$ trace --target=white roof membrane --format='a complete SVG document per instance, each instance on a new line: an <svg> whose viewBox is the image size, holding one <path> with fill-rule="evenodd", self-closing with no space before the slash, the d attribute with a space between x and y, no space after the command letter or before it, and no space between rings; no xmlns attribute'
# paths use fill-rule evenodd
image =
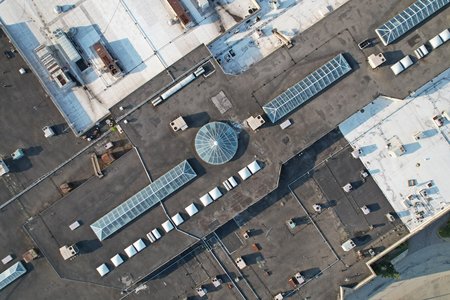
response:
<svg viewBox="0 0 450 300"><path fill-rule="evenodd" d="M253 174L257 173L261 168L261 167L257 161L256 160L254 161L247 166L247 167L250 171Z"/></svg>
<svg viewBox="0 0 450 300"><path fill-rule="evenodd" d="M110 259L114 266L116 267L122 264L124 261L120 254L117 254Z"/></svg>
<svg viewBox="0 0 450 300"><path fill-rule="evenodd" d="M135 249L133 245L129 245L131 246L126 247L124 250L128 257L130 258L137 254L137 250Z"/></svg>
<svg viewBox="0 0 450 300"><path fill-rule="evenodd" d="M198 210L195 204L193 203L190 204L190 205L185 208L185 209L189 216L192 216L196 214L197 212L198 214Z"/></svg>
<svg viewBox="0 0 450 300"><path fill-rule="evenodd" d="M210 192L209 190L209 194L213 200L215 200L219 199L222 195L221 191L217 188L219 187L217 187L213 188Z"/></svg>
<svg viewBox="0 0 450 300"><path fill-rule="evenodd" d="M175 224L177 226L183 223L184 221L185 220L181 217L180 213L175 214L177 215L172 216L171 220L172 218L172 220Z"/></svg>
<svg viewBox="0 0 450 300"><path fill-rule="evenodd" d="M450 68L402 101L397 101L381 96L349 118L338 126L346 139L352 146L362 149L364 154L361 161L371 176L392 206L398 216L411 232L415 232L450 210L450 189L448 173L450 169L450 122L448 116L450 109ZM389 151L386 147L395 136L405 151L399 156L390 156ZM407 184L407 179L415 179L415 185L411 186ZM375 150L364 153L364 148L369 146Z"/></svg>
<svg viewBox="0 0 450 300"><path fill-rule="evenodd" d="M138 239L137 241L133 243L134 248L139 252L146 248L146 244L145 243L142 239Z"/></svg>
<svg viewBox="0 0 450 300"><path fill-rule="evenodd" d="M213 201L210 195L208 194L206 194L201 197L200 196L200 200L205 207L212 203Z"/></svg>
<svg viewBox="0 0 450 300"><path fill-rule="evenodd" d="M161 225L165 231L167 233L174 229L174 227L170 221L168 220L163 223Z"/></svg>
<svg viewBox="0 0 450 300"><path fill-rule="evenodd" d="M96 268L97 272L99 273L101 277L105 276L106 274L110 272L110 271L106 264L104 262L103 264Z"/></svg>
<svg viewBox="0 0 450 300"><path fill-rule="evenodd" d="M156 240L160 239L161 237L161 235L158 229L156 228L154 229L153 229L151 233L152 233Z"/></svg>
<svg viewBox="0 0 450 300"><path fill-rule="evenodd" d="M252 176L252 175L248 168L246 167L245 167L238 172L238 173L242 180L245 180Z"/></svg>

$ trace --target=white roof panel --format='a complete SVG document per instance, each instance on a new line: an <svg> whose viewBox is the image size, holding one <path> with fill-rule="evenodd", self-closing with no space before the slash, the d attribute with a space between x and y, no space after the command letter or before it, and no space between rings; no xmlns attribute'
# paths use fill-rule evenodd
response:
<svg viewBox="0 0 450 300"><path fill-rule="evenodd" d="M401 73L404 69L404 68L400 62L400 61L396 63L390 67L392 71L395 74L393 75L397 75Z"/></svg>
<svg viewBox="0 0 450 300"><path fill-rule="evenodd" d="M124 261L120 254L117 254L110 259L114 266L116 267L122 264Z"/></svg>
<svg viewBox="0 0 450 300"><path fill-rule="evenodd" d="M219 187L216 187L210 191L209 190L209 194L213 200L215 200L219 199L222 195L221 191L217 188Z"/></svg>
<svg viewBox="0 0 450 300"><path fill-rule="evenodd" d="M138 239L137 241L133 243L134 248L139 252L146 248L146 246L143 240L142 239Z"/></svg>
<svg viewBox="0 0 450 300"><path fill-rule="evenodd" d="M166 233L167 231L167 233L174 229L174 227L170 221L168 220L166 221L163 223L162 222L162 226Z"/></svg>
<svg viewBox="0 0 450 300"><path fill-rule="evenodd" d="M365 154L361 161L388 200L398 216L410 232L416 232L440 216L442 212L450 210L450 189L448 173L450 169L450 149L448 141L444 136L448 136L450 124L447 120L438 129L432 119L438 112L447 111L450 106L450 68L401 101L396 101L380 96L364 108L364 113L358 112L342 123L339 127L347 141L356 147L364 147L368 145L374 145L377 150ZM386 136L392 137L397 136L399 141L403 141L406 154L395 158L390 156L386 147ZM413 133L424 132L431 130L439 133L416 140L416 144L412 149L407 142L413 139ZM418 182L414 188L405 184L405 178L414 178ZM410 199L404 196L412 193L418 195ZM427 191L427 195L419 193L423 188ZM416 165L420 161L420 171Z"/></svg>
<svg viewBox="0 0 450 300"><path fill-rule="evenodd" d="M253 174L257 173L261 168L258 162L256 160L254 161L247 166L247 167L250 171Z"/></svg>
<svg viewBox="0 0 450 300"><path fill-rule="evenodd" d="M233 188L237 186L238 184L233 176L229 177L231 178L228 178L229 183L230 183Z"/></svg>
<svg viewBox="0 0 450 300"><path fill-rule="evenodd" d="M130 258L137 254L137 252L133 245L131 245L124 249L124 250L128 257Z"/></svg>
<svg viewBox="0 0 450 300"><path fill-rule="evenodd" d="M153 229L151 233L152 233L155 238L156 240L157 238L157 240L161 238L161 235L158 229L156 228L154 229Z"/></svg>
<svg viewBox="0 0 450 300"><path fill-rule="evenodd" d="M449 40L450 40L450 33L449 29L446 29L439 34L439 35L444 43Z"/></svg>
<svg viewBox="0 0 450 300"><path fill-rule="evenodd" d="M408 55L406 56L400 60L400 62L403 66L406 69L410 67L412 64L413 66L413 62L410 56Z"/></svg>
<svg viewBox="0 0 450 300"><path fill-rule="evenodd" d="M208 194L206 194L201 197L200 196L200 200L205 207L212 203L213 201L210 195Z"/></svg>
<svg viewBox="0 0 450 300"><path fill-rule="evenodd" d="M245 168L241 169L238 173L242 179L242 180L246 180L247 179L252 175L247 167L243 167Z"/></svg>
<svg viewBox="0 0 450 300"><path fill-rule="evenodd" d="M101 277L105 276L110 271L108 267L107 267L105 263L103 263L103 264L96 268L97 272L99 273Z"/></svg>
<svg viewBox="0 0 450 300"><path fill-rule="evenodd" d="M429 42L433 48L434 49L435 49L442 45L443 43L443 42L440 36L438 35L433 38L429 40Z"/></svg>
<svg viewBox="0 0 450 300"><path fill-rule="evenodd" d="M194 203L191 203L190 205L185 208L186 212L191 216L195 215L198 211L198 210Z"/></svg>
<svg viewBox="0 0 450 300"><path fill-rule="evenodd" d="M181 217L180 213L175 214L177 215L172 216L171 220L172 218L172 220L175 224L177 226L183 223L184 221L185 220Z"/></svg>

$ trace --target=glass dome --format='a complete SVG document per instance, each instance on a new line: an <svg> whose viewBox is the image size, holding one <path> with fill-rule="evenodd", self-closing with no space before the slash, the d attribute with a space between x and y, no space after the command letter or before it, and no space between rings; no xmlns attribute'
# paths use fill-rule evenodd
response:
<svg viewBox="0 0 450 300"><path fill-rule="evenodd" d="M231 160L237 151L238 145L238 139L236 133L231 126L221 122L211 122L200 128L195 138L195 148L197 153L203 161L213 165L218 165L223 164Z"/></svg>

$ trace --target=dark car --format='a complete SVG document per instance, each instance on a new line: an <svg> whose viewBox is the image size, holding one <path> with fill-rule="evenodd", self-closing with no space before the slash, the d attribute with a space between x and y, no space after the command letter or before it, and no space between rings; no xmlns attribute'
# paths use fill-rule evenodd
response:
<svg viewBox="0 0 450 300"><path fill-rule="evenodd" d="M373 45L372 44L371 39L367 39L363 41L358 44L359 49L361 49L361 50L369 47Z"/></svg>

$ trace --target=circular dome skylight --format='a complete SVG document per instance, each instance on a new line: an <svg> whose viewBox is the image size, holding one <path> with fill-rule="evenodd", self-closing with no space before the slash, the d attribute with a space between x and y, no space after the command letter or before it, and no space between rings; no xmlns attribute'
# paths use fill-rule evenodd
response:
<svg viewBox="0 0 450 300"><path fill-rule="evenodd" d="M238 139L236 133L231 126L221 122L211 122L200 128L195 138L195 148L197 153L203 161L213 165L218 165L223 164L231 160L237 151L238 145Z"/></svg>

